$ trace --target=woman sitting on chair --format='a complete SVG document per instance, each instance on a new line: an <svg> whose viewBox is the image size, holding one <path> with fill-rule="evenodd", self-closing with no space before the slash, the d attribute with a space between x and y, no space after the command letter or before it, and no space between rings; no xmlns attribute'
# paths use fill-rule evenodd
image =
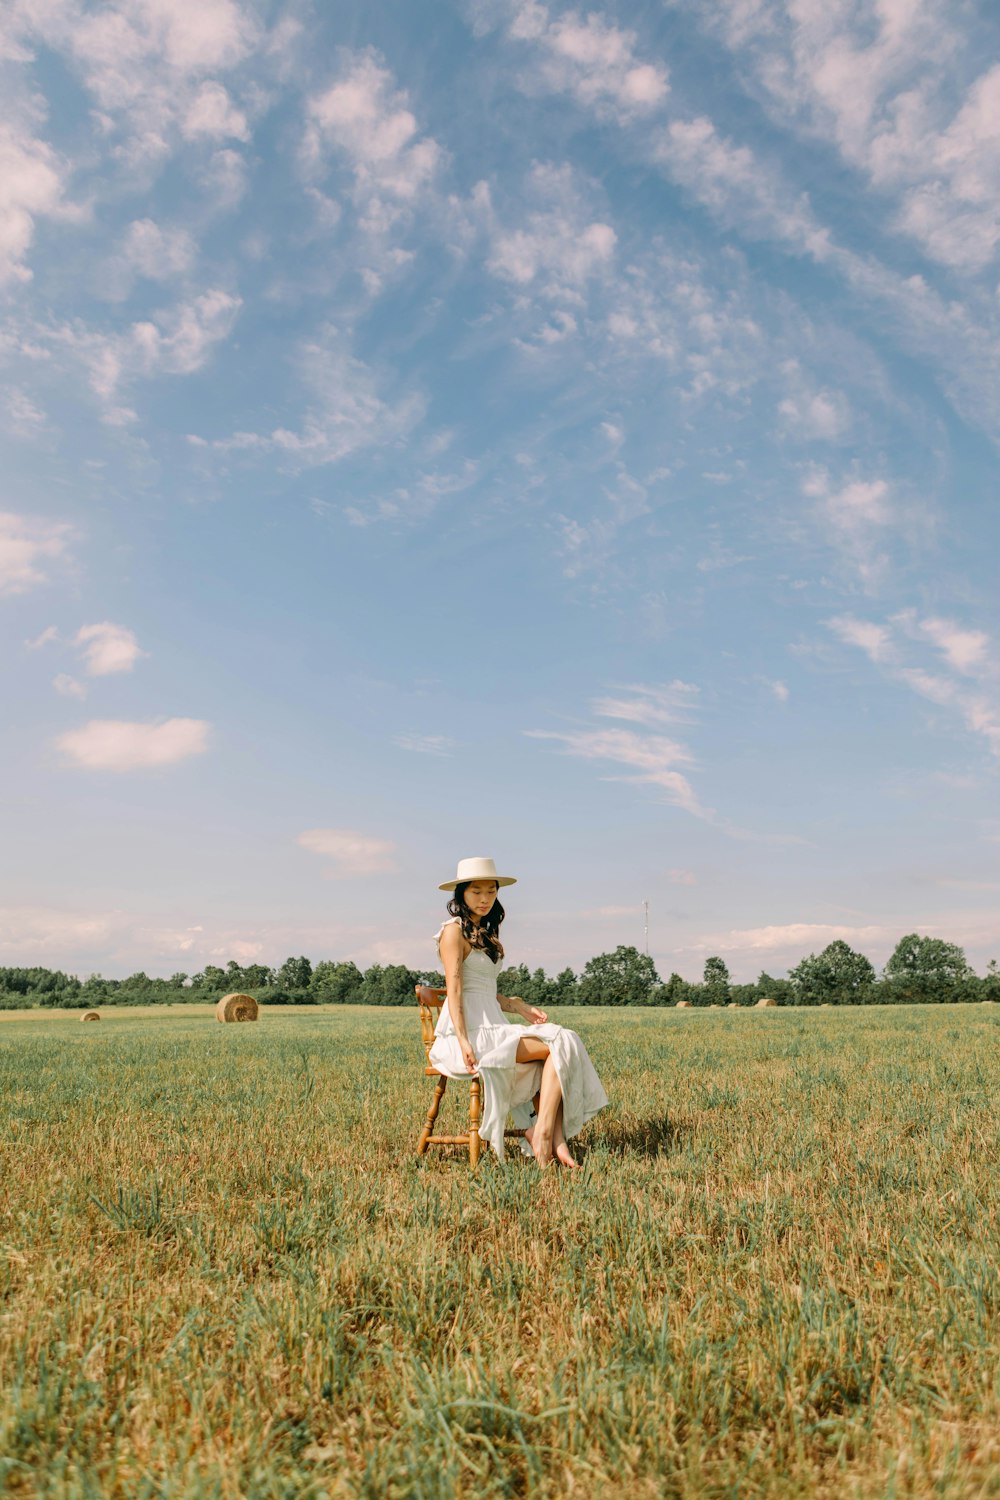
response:
<svg viewBox="0 0 1000 1500"><path fill-rule="evenodd" d="M436 936L447 988L447 1005L442 1008L428 1060L442 1074L455 1079L478 1073L483 1088L483 1117L479 1133L504 1158L504 1129L508 1111L525 1131L526 1150L543 1169L555 1161L569 1168L579 1168L566 1143L609 1102L581 1038L574 1032L548 1021L545 1011L497 993L497 974L505 952L498 935L505 913L497 898L498 888L516 883L512 877L497 877L493 859L475 858L459 861L456 879L438 887L454 894L447 907L450 916ZM525 1024L508 1022L501 1013L506 1010L522 1017Z"/></svg>

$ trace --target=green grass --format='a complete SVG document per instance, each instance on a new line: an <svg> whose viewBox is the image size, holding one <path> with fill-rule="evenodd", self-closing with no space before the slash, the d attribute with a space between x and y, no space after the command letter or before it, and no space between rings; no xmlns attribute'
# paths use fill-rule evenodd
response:
<svg viewBox="0 0 1000 1500"><path fill-rule="evenodd" d="M0 1020L0 1492L36 1496L292 1497L613 1496L1000 1496L1000 1387L998 1383L1000 1019L986 1006L757 1012L569 1011L560 1018L583 1033L613 1102L579 1141L587 1170L572 1177L487 1158L473 1177L459 1152L417 1161L412 1150L429 1100L415 1012L353 1008L264 1012L257 1026L220 1026L196 1007L105 1013L99 1025L53 1014ZM455 1084L450 1108L457 1123L465 1095Z"/></svg>

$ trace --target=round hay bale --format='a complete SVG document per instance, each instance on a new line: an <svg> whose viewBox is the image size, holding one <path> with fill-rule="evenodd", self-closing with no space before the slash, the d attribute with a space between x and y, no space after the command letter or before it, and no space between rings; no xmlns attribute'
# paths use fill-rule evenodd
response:
<svg viewBox="0 0 1000 1500"><path fill-rule="evenodd" d="M988 998L981 1001L980 1003L984 1005L992 1005L996 1003L995 999Z"/></svg>
<svg viewBox="0 0 1000 1500"><path fill-rule="evenodd" d="M82 1014L80 1018L82 1022L99 1021L101 1018L99 1012L93 1010L89 1010Z"/></svg>
<svg viewBox="0 0 1000 1500"><path fill-rule="evenodd" d="M737 1002L729 1002L726 1008L740 1008L739 1003Z"/></svg>
<svg viewBox="0 0 1000 1500"><path fill-rule="evenodd" d="M232 993L222 997L216 1005L216 1019L220 1022L251 1022L258 1020L258 1004L252 996L241 993Z"/></svg>
<svg viewBox="0 0 1000 1500"><path fill-rule="evenodd" d="M685 1000L681 1000L676 1003L675 1008L692 1008L692 1002Z"/></svg>
<svg viewBox="0 0 1000 1500"><path fill-rule="evenodd" d="M765 997L758 1000L756 1003L756 1008L767 1007L778 1007L778 1001L773 998Z"/></svg>

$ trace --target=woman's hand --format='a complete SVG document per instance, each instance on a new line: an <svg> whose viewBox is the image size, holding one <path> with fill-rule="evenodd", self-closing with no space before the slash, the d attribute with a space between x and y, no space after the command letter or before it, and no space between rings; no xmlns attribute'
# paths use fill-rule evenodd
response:
<svg viewBox="0 0 1000 1500"><path fill-rule="evenodd" d="M478 1069L478 1063L473 1049L471 1043L468 1038L460 1039L460 1046L464 1063L469 1073L474 1074Z"/></svg>
<svg viewBox="0 0 1000 1500"><path fill-rule="evenodd" d="M525 1020L530 1024L542 1024L546 1022L548 1018L546 1012L538 1007L522 1004L522 1014Z"/></svg>

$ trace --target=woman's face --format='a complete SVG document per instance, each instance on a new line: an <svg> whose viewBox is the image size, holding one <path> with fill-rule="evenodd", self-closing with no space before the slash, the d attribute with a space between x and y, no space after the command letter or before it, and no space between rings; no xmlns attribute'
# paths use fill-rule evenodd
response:
<svg viewBox="0 0 1000 1500"><path fill-rule="evenodd" d="M464 899L466 905L472 914L478 921L487 915L495 903L498 889L496 882L489 880L479 880L470 882L465 892Z"/></svg>

